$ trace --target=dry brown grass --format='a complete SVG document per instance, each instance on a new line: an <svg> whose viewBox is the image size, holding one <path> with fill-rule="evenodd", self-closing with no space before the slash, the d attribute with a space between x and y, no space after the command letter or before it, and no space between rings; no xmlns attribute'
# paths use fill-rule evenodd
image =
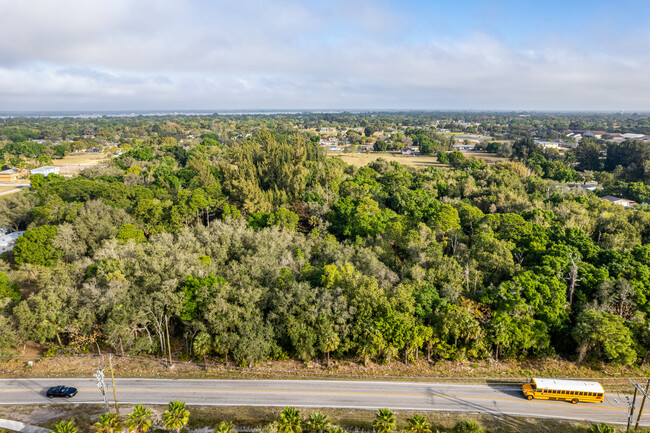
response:
<svg viewBox="0 0 650 433"><path fill-rule="evenodd" d="M6 185L2 184L4 185L0 185L0 193L2 193L10 191L14 189L16 189L16 185Z"/></svg>
<svg viewBox="0 0 650 433"><path fill-rule="evenodd" d="M217 359L210 360L207 372L202 362L176 362L173 369L167 369L164 359L146 358L117 357L115 364L116 374L120 377L176 378L271 379L388 380L416 382L487 383L526 383L530 377L596 378L610 391L631 390L628 377L650 376L650 368L636 369L598 365L578 365L568 361L553 359L496 362L492 361L440 361L430 364L424 360L408 365L395 361L388 365L371 363L364 365L352 360L333 361L330 369L318 360L306 363L291 360L262 362L252 368L227 367ZM10 378L57 377L90 377L101 360L97 355L60 356L41 359L38 345L32 344L26 346L24 354L12 360L0 361L0 377ZM34 368L26 373L25 367L28 360L34 361Z"/></svg>
<svg viewBox="0 0 650 433"><path fill-rule="evenodd" d="M396 161L402 164L413 167L428 167L432 166L439 167L448 167L448 165L438 163L437 158L432 155L403 155L400 153L389 152L367 153L357 153L329 152L327 156L334 157L338 157L348 164L357 167L362 167L380 158L390 161ZM464 155L468 158L476 158L485 160L489 164L493 164L500 161L508 161L508 159L496 156L497 155L484 152L469 152Z"/></svg>
<svg viewBox="0 0 650 433"><path fill-rule="evenodd" d="M85 153L81 154L69 155L61 159L53 159L53 166L63 167L67 165L76 165L83 164L81 165L92 164L98 164L108 157L103 153Z"/></svg>
<svg viewBox="0 0 650 433"><path fill-rule="evenodd" d="M60 167L60 174L76 174L82 170L102 163L107 160L107 156L102 153L85 153L87 154L69 155L61 159L54 159L53 162L54 166Z"/></svg>
<svg viewBox="0 0 650 433"><path fill-rule="evenodd" d="M386 152L376 153L355 153L329 152L328 156L341 158L346 163L356 167L362 167L380 158L382 158L388 161L395 161L408 166L417 167L440 166L445 166L438 163L436 156L421 156L403 155L399 153Z"/></svg>

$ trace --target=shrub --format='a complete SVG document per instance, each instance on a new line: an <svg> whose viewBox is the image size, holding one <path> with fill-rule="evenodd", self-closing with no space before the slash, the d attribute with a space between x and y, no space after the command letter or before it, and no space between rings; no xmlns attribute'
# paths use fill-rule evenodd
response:
<svg viewBox="0 0 650 433"><path fill-rule="evenodd" d="M482 433L484 430L476 421L472 420L461 420L454 426L453 433Z"/></svg>

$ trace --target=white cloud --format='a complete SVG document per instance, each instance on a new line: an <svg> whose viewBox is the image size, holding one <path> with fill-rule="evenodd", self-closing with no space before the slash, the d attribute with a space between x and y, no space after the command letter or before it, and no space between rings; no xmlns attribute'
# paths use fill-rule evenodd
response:
<svg viewBox="0 0 650 433"><path fill-rule="evenodd" d="M650 56L624 52L595 52L557 39L518 51L493 35L475 32L458 39L426 40L408 25L409 17L391 9L388 5L367 0L308 4L296 0L266 1L132 0L92 1L0 0L0 110L31 109L106 109L335 108L380 108L573 109L650 109L646 95L650 93L650 85L643 72L650 69ZM639 50L644 42L636 41Z"/></svg>

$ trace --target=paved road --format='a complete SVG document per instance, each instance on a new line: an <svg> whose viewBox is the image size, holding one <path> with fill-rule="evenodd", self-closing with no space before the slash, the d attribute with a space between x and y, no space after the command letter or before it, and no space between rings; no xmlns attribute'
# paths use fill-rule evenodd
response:
<svg viewBox="0 0 650 433"><path fill-rule="evenodd" d="M121 379L116 379L119 403L165 404L171 400L178 399L192 405L237 406L283 406L377 409L383 407L399 410L466 412L585 420L594 422L625 423L627 419L627 396L608 393L603 404L582 403L575 405L566 402L528 401L523 398L518 387L512 386L463 385L424 383L317 381L221 380ZM43 404L103 403L103 399L93 379L1 379L0 384L0 404ZM45 397L46 387L62 384L77 387L79 392L75 398L50 400ZM642 425L650 425L650 415L646 414L642 420ZM110 389L107 394L112 401L112 393Z"/></svg>

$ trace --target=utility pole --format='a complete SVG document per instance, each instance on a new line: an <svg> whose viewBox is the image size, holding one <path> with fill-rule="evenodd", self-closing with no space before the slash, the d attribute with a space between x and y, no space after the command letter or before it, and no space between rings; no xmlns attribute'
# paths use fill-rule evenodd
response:
<svg viewBox="0 0 650 433"><path fill-rule="evenodd" d="M648 393L650 386L650 379L646 379L647 383L646 384L645 390L642 390L639 384L635 382L632 383L635 387L635 392L637 390L643 394L643 397L637 420L635 424L634 430L637 430L642 416L646 400L648 397Z"/></svg>
<svg viewBox="0 0 650 433"><path fill-rule="evenodd" d="M116 411L116 413L119 417L119 406L117 398L115 382L114 377L114 375L112 363L112 354L109 354L109 363L111 374L112 386L114 397L114 403Z"/></svg>
<svg viewBox="0 0 650 433"><path fill-rule="evenodd" d="M104 399L106 413L107 412L109 411L106 395L106 389L104 379L104 375L103 371L104 370L98 369L94 375L97 381L97 386L99 390L100 390L102 394Z"/></svg>
<svg viewBox="0 0 650 433"><path fill-rule="evenodd" d="M630 407L630 411L628 415L628 421L627 425L626 432L627 433L629 432L634 413L635 407L636 398L637 394L637 389L635 385L635 389L633 399Z"/></svg>
<svg viewBox="0 0 650 433"><path fill-rule="evenodd" d="M169 362L169 368L173 367L171 351L171 347L170 342L168 324L168 318L166 314L165 317L165 323L167 339L167 343Z"/></svg>

